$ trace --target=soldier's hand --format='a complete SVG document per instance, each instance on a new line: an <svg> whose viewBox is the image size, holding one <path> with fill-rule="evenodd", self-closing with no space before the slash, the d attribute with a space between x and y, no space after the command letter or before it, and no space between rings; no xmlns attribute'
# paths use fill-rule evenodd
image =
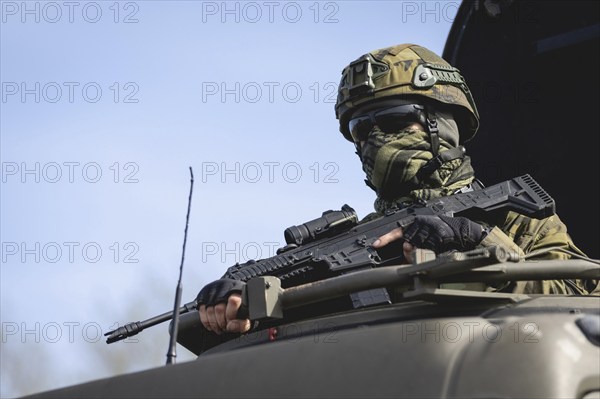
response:
<svg viewBox="0 0 600 399"><path fill-rule="evenodd" d="M248 331L252 325L249 319L238 319L237 315L242 303L241 294L243 287L245 283L239 280L227 279L219 279L205 286L200 292L197 297L199 308L200 319L205 328L218 334L222 334L224 332L241 333Z"/></svg>
<svg viewBox="0 0 600 399"><path fill-rule="evenodd" d="M483 239L488 232L484 226L463 217L433 216L420 216L416 216L414 222L407 227L403 233L406 240L419 248L423 248L433 250L436 254L452 250L457 250L462 251L474 249Z"/></svg>
<svg viewBox="0 0 600 399"><path fill-rule="evenodd" d="M401 228L397 228L380 237L374 242L372 246L377 249L385 246L392 242L403 238L403 231ZM412 263L413 259L413 252L416 247L407 241L403 242L403 255L406 263Z"/></svg>
<svg viewBox="0 0 600 399"><path fill-rule="evenodd" d="M412 252L415 247L433 250L436 254L452 250L470 250L475 248L483 239L488 231L481 225L463 217L431 216L417 216L412 224L407 227L404 231L400 228L395 229L381 237L373 243L373 248L380 248L394 241L402 238L406 239L403 245L404 256L407 261L412 262Z"/></svg>

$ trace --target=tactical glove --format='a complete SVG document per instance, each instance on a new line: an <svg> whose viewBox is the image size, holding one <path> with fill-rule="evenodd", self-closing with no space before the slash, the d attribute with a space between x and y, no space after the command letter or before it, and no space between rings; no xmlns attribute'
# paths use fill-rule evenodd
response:
<svg viewBox="0 0 600 399"><path fill-rule="evenodd" d="M219 303L226 303L229 296L233 293L240 293L241 295L242 290L246 283L242 281L228 278L222 278L206 285L199 293L197 297L198 305L204 304L207 306L213 306Z"/></svg>
<svg viewBox="0 0 600 399"><path fill-rule="evenodd" d="M439 254L451 250L459 250L461 251L474 249L483 239L487 235L488 231L485 227L466 218L462 217L432 216L426 215L415 216L415 221L404 230L403 235L406 240L418 248L429 249Z"/></svg>

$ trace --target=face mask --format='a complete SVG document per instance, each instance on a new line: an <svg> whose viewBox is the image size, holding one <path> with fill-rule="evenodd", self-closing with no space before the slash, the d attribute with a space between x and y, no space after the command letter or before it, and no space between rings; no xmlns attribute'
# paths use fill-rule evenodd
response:
<svg viewBox="0 0 600 399"><path fill-rule="evenodd" d="M368 138L361 150L361 158L368 181L381 200L388 201L403 197L415 197L415 193L437 189L443 189L437 194L442 195L451 194L450 190L455 190L469 184L473 179L473 172L468 157L447 162L421 182L416 177L417 173L422 166L433 157L428 133L420 130L405 129L394 133L384 133L376 125L369 134ZM440 136L440 152L455 147Z"/></svg>

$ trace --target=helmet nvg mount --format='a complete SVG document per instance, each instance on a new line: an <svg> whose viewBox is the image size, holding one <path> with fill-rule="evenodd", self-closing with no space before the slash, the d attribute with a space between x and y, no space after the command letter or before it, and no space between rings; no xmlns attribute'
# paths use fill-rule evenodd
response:
<svg viewBox="0 0 600 399"><path fill-rule="evenodd" d="M461 142L469 141L475 134L479 125L479 116L471 93L458 69L454 68L442 58L424 47L412 44L403 44L376 50L362 56L348 65L342 72L335 109L340 125L340 130L348 141L352 141L348 127L349 120L358 108L387 100L406 97L411 98L418 96L423 97L423 101L451 105L454 111L455 118L460 130Z"/></svg>

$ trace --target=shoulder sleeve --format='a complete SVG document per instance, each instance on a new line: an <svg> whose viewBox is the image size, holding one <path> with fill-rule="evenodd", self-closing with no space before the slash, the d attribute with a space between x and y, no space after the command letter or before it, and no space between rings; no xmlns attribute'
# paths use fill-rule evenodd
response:
<svg viewBox="0 0 600 399"><path fill-rule="evenodd" d="M555 215L542 219L535 219L513 212L509 212L501 228L506 234L511 239L527 254L535 253L543 251L539 256L532 256L536 259L570 259L570 255L560 250L563 249L585 256L585 255L580 249L576 247L568 233L566 226L557 215Z"/></svg>
<svg viewBox="0 0 600 399"><path fill-rule="evenodd" d="M568 233L566 226L557 215L538 220L510 211L500 229L525 253L532 255L532 259L570 259L571 255L562 251L565 250L584 256L586 255L576 247ZM530 282L519 282L518 288L525 293L546 293L569 294L564 281L532 281ZM582 293L593 292L599 282L595 280L576 280L575 284Z"/></svg>

